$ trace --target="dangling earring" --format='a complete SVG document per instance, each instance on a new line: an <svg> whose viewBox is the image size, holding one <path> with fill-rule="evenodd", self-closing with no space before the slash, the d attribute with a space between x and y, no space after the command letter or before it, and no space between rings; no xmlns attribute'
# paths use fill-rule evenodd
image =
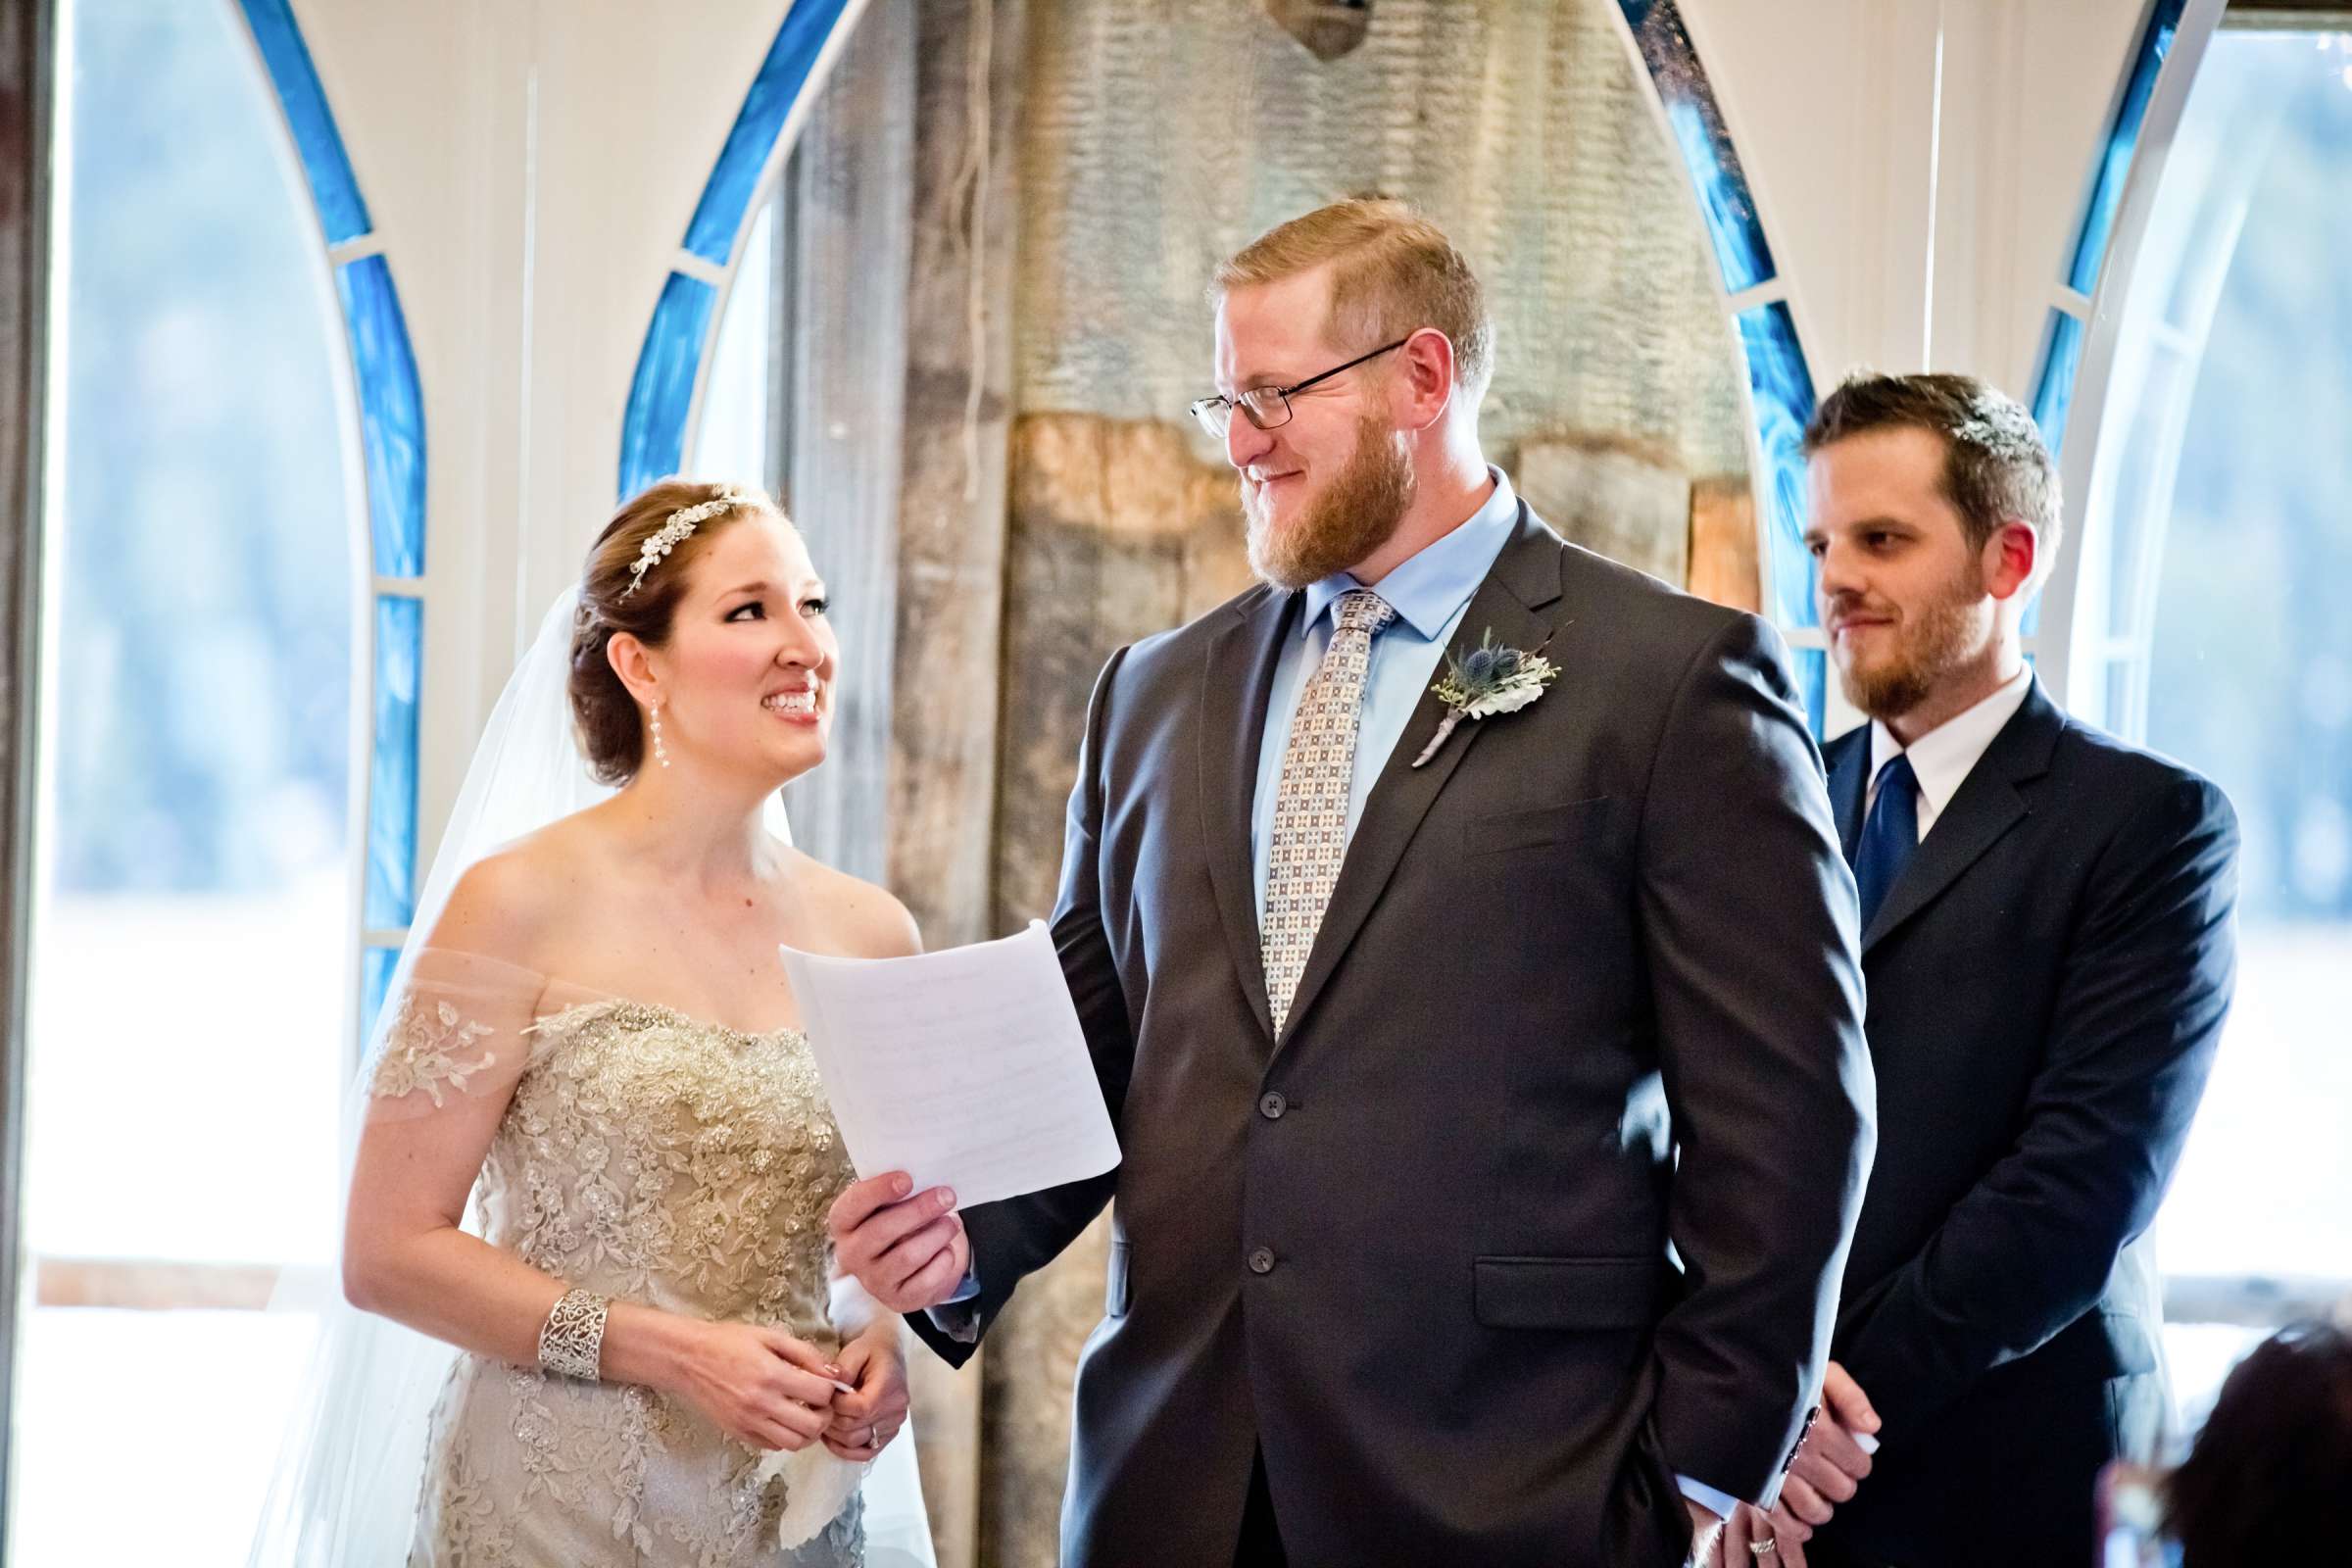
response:
<svg viewBox="0 0 2352 1568"><path fill-rule="evenodd" d="M662 727L660 719L660 703L656 702L651 709L651 732L655 757L662 767L666 768L671 765L662 739Z"/></svg>

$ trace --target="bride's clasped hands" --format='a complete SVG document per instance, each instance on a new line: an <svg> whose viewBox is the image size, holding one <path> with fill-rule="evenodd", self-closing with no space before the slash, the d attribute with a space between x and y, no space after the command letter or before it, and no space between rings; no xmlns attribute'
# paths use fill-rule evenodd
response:
<svg viewBox="0 0 2352 1568"><path fill-rule="evenodd" d="M875 1457L904 1421L907 1408L904 1356L891 1322L845 1344L837 1358L781 1329L759 1324L710 1322L651 1313L667 1318L658 1335L657 1364L644 1381L691 1405L712 1425L751 1448L798 1452L817 1441L842 1459L860 1463Z"/></svg>

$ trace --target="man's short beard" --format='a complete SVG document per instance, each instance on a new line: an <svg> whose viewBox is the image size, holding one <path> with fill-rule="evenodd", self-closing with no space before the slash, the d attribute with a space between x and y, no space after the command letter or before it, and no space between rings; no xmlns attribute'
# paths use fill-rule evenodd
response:
<svg viewBox="0 0 2352 1568"><path fill-rule="evenodd" d="M1276 527L1260 491L1244 482L1250 563L1260 579L1277 587L1297 590L1360 564L1393 538L1412 501L1416 485L1411 462L1395 433L1374 418L1360 419L1356 449L1303 514L1285 526Z"/></svg>
<svg viewBox="0 0 2352 1568"><path fill-rule="evenodd" d="M1848 702L1869 717L1886 721L1915 710L1952 671L1975 655L1976 614L1987 591L1981 565L1972 561L1956 576L1945 593L1905 619L1893 657L1865 672L1840 664L1840 683Z"/></svg>

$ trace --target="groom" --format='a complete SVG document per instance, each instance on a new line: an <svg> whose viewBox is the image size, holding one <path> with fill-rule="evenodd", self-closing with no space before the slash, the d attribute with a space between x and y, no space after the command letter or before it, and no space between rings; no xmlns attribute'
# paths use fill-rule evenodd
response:
<svg viewBox="0 0 2352 1568"><path fill-rule="evenodd" d="M1444 234L1395 202L1351 200L1284 223L1218 270L1217 395L1194 407L1240 473L1258 586L1193 624L1119 651L1096 685L1070 814L1054 934L1125 1156L1104 1178L948 1216L948 1199L882 1175L845 1194L832 1220L842 1264L958 1363L1028 1273L1050 1261L1115 1197L1105 1313L1079 1365L1062 1560L1086 1568L1200 1568L1227 1563L1562 1565L1660 1568L1717 1549L1715 1521L1740 1503L1769 1505L1811 1407L1873 1138L1851 890L1804 720L1767 628L1564 544L1482 459L1476 424L1494 343L1479 282ZM1488 641L1521 655L1469 669L1520 707L1453 721L1432 684Z"/></svg>

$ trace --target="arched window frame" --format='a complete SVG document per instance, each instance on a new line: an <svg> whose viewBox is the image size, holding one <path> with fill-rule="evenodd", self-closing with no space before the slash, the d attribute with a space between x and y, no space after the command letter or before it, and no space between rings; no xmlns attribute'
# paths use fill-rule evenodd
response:
<svg viewBox="0 0 2352 1568"><path fill-rule="evenodd" d="M2029 651L2057 700L2076 714L2136 741L2144 731L2145 633L2154 582L2146 571L2120 633L2109 593L2119 550L2140 541L2124 539L2115 512L2118 453L2101 451L2100 435L2113 397L2127 392L2152 350L2178 355L2186 346L2124 342L2124 308L2145 241L2154 200L2205 45L2220 23L2228 0L2148 0L2093 163L2073 245L2053 285L2030 398L2034 416L2060 458L2069 540L2026 623ZM2187 387L2182 385L2172 417L2185 417ZM2141 520L2161 509L2161 496L2137 509Z"/></svg>
<svg viewBox="0 0 2352 1568"><path fill-rule="evenodd" d="M712 168L655 307L631 383L621 428L617 493L624 499L655 479L679 470L699 415L725 294L737 279L758 195L765 189L806 122L826 78L864 8L865 0L796 0L787 11Z"/></svg>
<svg viewBox="0 0 2352 1568"><path fill-rule="evenodd" d="M1750 416L1746 435L1756 515L1760 606L1789 647L1793 672L1815 735L1823 735L1828 718L1827 648L1813 595L1815 567L1802 542L1805 466L1800 441L1817 403L1797 303L1775 260L1760 203L1745 174L1727 122L1675 0L1617 0L1614 9L1628 47L1642 67L1661 128L1678 154L1715 257L1718 296L1742 352Z"/></svg>
<svg viewBox="0 0 2352 1568"><path fill-rule="evenodd" d="M2178 138L2206 48L2231 7L2228 0L2150 0L2117 102L2068 271L2056 298L2035 378L2035 413L2061 449L2069 541L2043 593L2038 667L2063 707L2135 743L2146 739L2157 597L2187 421L2209 334L2263 160L2257 155L2271 104L2245 102L2224 146L2184 145ZM2167 1326L2222 1325L2260 1331L2335 1311L2352 1282L2315 1274L2166 1275ZM2172 178L2186 178L2199 196L2193 215L2159 218L2158 192ZM2097 281L2071 328L2058 319L2078 276ZM2240 2L2247 11L2280 11L2309 23L2315 13Z"/></svg>
<svg viewBox="0 0 2352 1568"><path fill-rule="evenodd" d="M420 687L426 599L426 445L420 378L394 278L389 244L369 213L307 43L286 0L238 0L243 19L278 103L318 220L324 257L340 303L350 351L343 412L348 443L366 473L365 532L369 574L354 623L355 671L367 672L354 711L355 750L368 760L363 777L354 776L355 813L364 827L360 842L358 1035L362 1039L379 1007L416 908Z"/></svg>

